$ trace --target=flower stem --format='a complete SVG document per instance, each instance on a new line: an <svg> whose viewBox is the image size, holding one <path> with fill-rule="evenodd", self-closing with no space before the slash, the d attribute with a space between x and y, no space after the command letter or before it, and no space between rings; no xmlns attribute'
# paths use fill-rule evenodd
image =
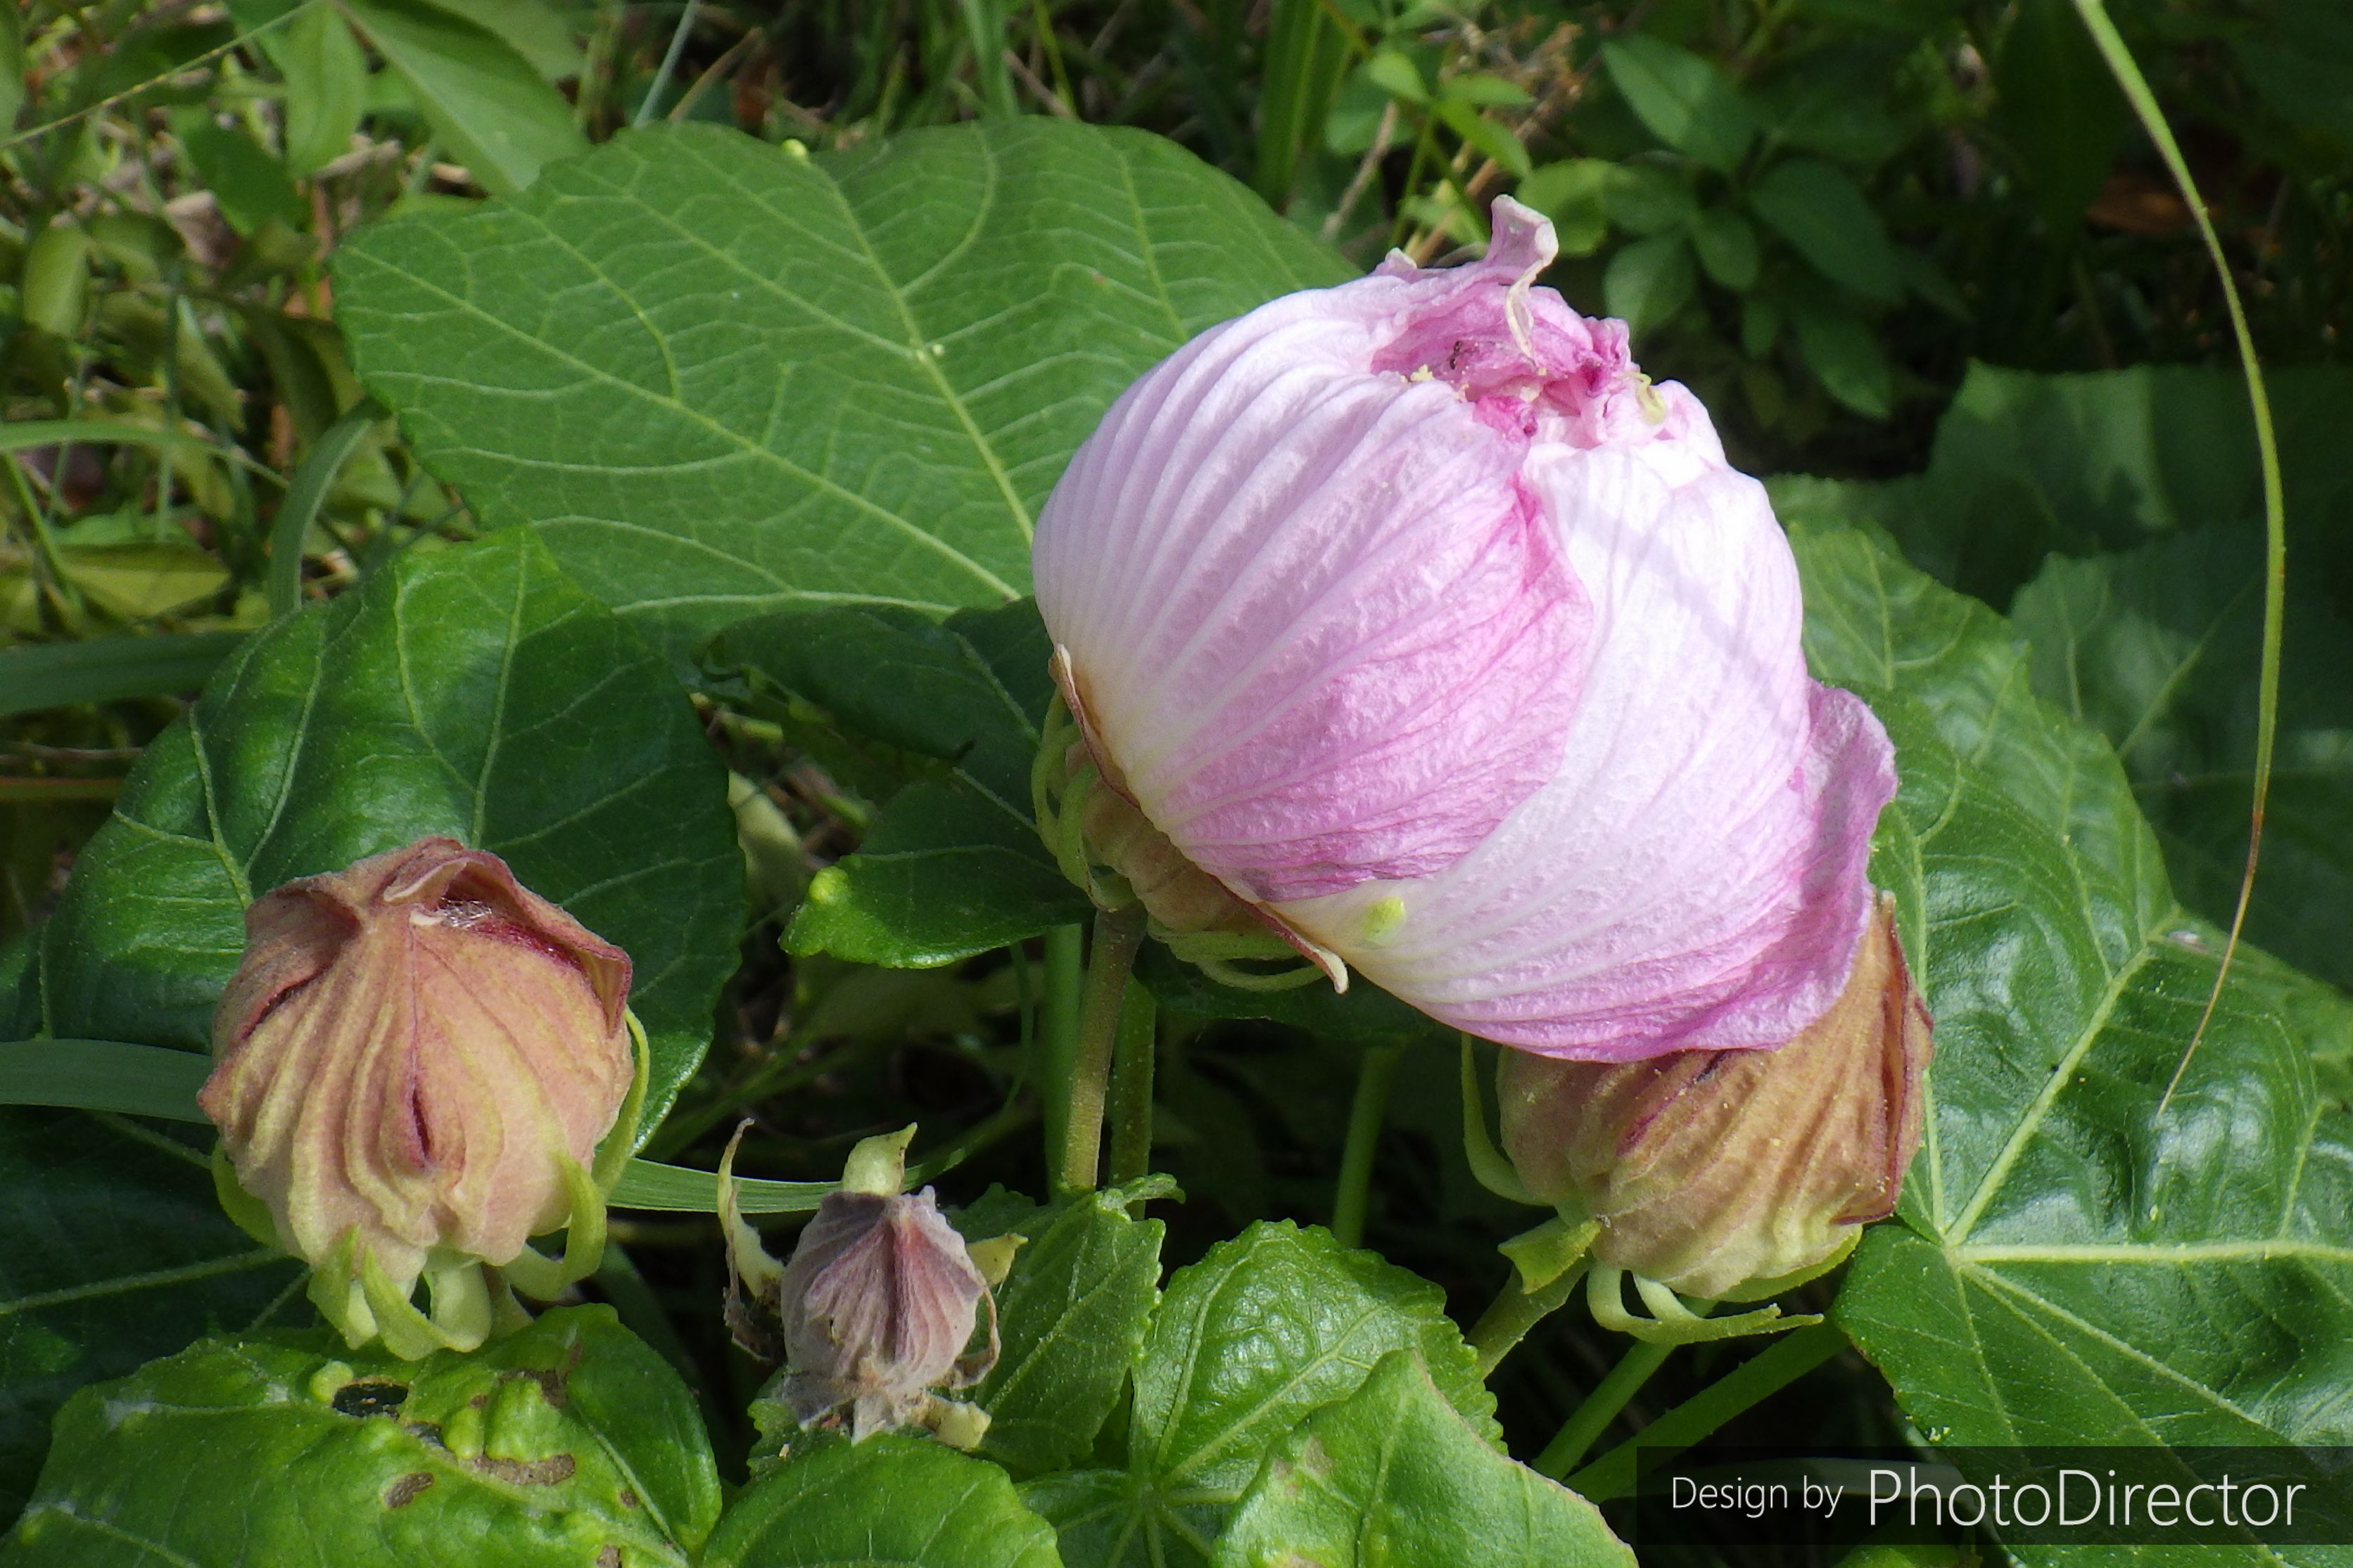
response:
<svg viewBox="0 0 2353 1568"><path fill-rule="evenodd" d="M1379 1136L1404 1048L1403 1045L1368 1048L1362 1058L1335 1196L1332 1230L1341 1246L1354 1247L1362 1243L1368 1205L1371 1173Z"/></svg>
<svg viewBox="0 0 2353 1568"><path fill-rule="evenodd" d="M1057 1188L1066 1191L1086 1191L1096 1187L1109 1076L1129 973L1145 933L1146 913L1139 904L1120 910L1098 912L1078 1011L1075 1046L1068 1079L1064 1080L1067 1120L1059 1155Z"/></svg>
<svg viewBox="0 0 2353 1568"><path fill-rule="evenodd" d="M1158 1017L1157 1001L1143 984L1130 981L1122 1006L1115 1044L1110 1090L1111 1131L1109 1177L1113 1184L1134 1180L1148 1173L1151 1163L1156 1036Z"/></svg>
<svg viewBox="0 0 2353 1568"><path fill-rule="evenodd" d="M1083 938L1079 927L1072 925L1050 929L1043 940L1043 983L1039 1027L1036 1080L1041 1087L1045 1156L1050 1168L1057 1167L1067 1140L1070 1117L1069 1087L1074 1076L1078 1049L1078 1024L1083 973Z"/></svg>
<svg viewBox="0 0 2353 1568"><path fill-rule="evenodd" d="M1466 1336L1476 1356L1478 1371L1482 1379L1492 1374L1504 1359L1540 1321L1565 1304L1581 1284L1589 1267L1589 1260L1580 1260L1536 1292L1524 1290L1516 1269Z"/></svg>
<svg viewBox="0 0 2353 1568"><path fill-rule="evenodd" d="M1666 1359L1674 1346L1664 1342L1639 1342L1630 1346L1613 1369L1570 1415L1558 1433L1534 1461L1533 1468L1555 1480L1562 1479L1577 1463Z"/></svg>
<svg viewBox="0 0 2353 1568"><path fill-rule="evenodd" d="M1639 1439L1646 1464L1700 1441L1738 1415L1830 1360L1846 1345L1845 1334L1832 1323L1823 1322L1791 1331L1724 1377L1645 1426ZM1567 1478L1567 1484L1591 1500L1601 1501L1632 1493L1637 1480L1635 1443L1629 1440Z"/></svg>

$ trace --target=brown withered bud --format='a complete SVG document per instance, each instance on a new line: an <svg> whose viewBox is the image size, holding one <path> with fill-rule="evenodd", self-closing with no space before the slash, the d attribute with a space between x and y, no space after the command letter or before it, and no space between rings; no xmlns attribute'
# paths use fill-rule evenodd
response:
<svg viewBox="0 0 2353 1568"><path fill-rule="evenodd" d="M976 1441L987 1418L936 1398L934 1390L969 1387L993 1366L999 1347L989 1285L961 1237L940 1212L932 1189L902 1194L903 1151L913 1128L864 1141L851 1153L840 1189L828 1194L804 1230L788 1262L777 1270L735 1211L730 1188L733 1147L722 1169L723 1216L730 1232L731 1268L742 1289L730 1294L730 1320L741 1341L757 1321L745 1309L744 1294L776 1318L787 1370L780 1389L784 1404L805 1426L846 1411L852 1441L913 1423L932 1426L945 1439L965 1432ZM985 1350L966 1357L984 1301L990 1309Z"/></svg>
<svg viewBox="0 0 2353 1568"><path fill-rule="evenodd" d="M356 1344L381 1332L403 1355L481 1338L491 1310L478 1265L526 1267L526 1238L567 1224L601 1237L602 1203L585 1173L629 1096L638 1069L626 1004L631 968L627 954L519 883L498 856L430 837L332 873L286 883L248 908L247 952L215 1016L215 1066L198 1101L217 1126L237 1184L265 1209L279 1243L318 1270L312 1296ZM408 1323L407 1295L423 1274L434 1285L436 1332Z"/></svg>
<svg viewBox="0 0 2353 1568"><path fill-rule="evenodd" d="M1929 1017L1910 979L1894 930L1892 901L1883 895L1841 996L1816 1023L1776 1051L1682 1052L1627 1064L1577 1063L1506 1051L1501 1071L1503 1141L1521 1180L1536 1197L1599 1222L1592 1253L1598 1263L1656 1280L1689 1296L1749 1300L1836 1258L1865 1223L1891 1215L1921 1133L1921 1082L1930 1054Z"/></svg>

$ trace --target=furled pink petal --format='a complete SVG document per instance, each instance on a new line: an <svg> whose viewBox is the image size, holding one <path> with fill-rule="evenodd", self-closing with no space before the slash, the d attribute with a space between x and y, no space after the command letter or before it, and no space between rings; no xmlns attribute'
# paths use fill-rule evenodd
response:
<svg viewBox="0 0 2353 1568"><path fill-rule="evenodd" d="M1583 319L1532 279L1554 253L1550 226L1506 200L1485 261L1424 270L1395 257L1371 278L1284 298L1198 338L1128 389L1075 458L1040 518L1034 557L1040 610L1068 654L1081 717L1107 776L1186 857L1282 923L1436 1016L1482 1036L1555 1055L1624 1060L1683 1047L1748 1048L1784 1043L1827 1007L1847 977L1871 902L1862 873L1871 829L1894 784L1886 738L1862 704L1806 677L1794 563L1759 486L1729 469L1704 411L1681 386L1652 387L1628 362L1623 323Z"/></svg>
<svg viewBox="0 0 2353 1568"><path fill-rule="evenodd" d="M1554 772L1575 700L1588 609L1522 471L1529 447L1517 385L1497 394L1487 346L1476 350L1480 381L1453 384L1445 365L1404 364L1396 344L1424 345L1434 320L1449 333L1499 332L1525 268L1491 263L1450 273L1377 278L1284 299L1204 335L1131 387L1077 455L1040 519L1034 560L1040 608L1056 641L1069 649L1085 711L1134 799L1185 855L1253 901L1311 897L1376 878L1426 877L1459 859ZM1573 379L1550 401L1573 405L1605 355L1578 335Z"/></svg>
<svg viewBox="0 0 2353 1568"><path fill-rule="evenodd" d="M1445 872L1277 906L1282 918L1396 994L1446 1022L1503 1043L1586 1059L1631 1059L1672 1049L1778 1047L1822 1013L1843 984L1871 904L1864 875L1871 831L1895 783L1885 733L1860 700L1808 679L1799 645L1800 606L1794 562L1758 484L1725 468L1682 462L1664 441L1630 448L1540 449L1528 468L1594 605L1590 661L1560 770L1488 838Z"/></svg>

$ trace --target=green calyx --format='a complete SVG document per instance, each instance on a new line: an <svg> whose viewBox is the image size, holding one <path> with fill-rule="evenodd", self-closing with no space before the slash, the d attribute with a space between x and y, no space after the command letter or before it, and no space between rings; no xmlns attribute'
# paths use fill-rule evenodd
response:
<svg viewBox="0 0 2353 1568"><path fill-rule="evenodd" d="M1108 781L1066 699L1058 692L1048 711L1031 773L1032 807L1041 840L1063 875L1100 909L1113 913L1142 903L1146 912L1146 933L1222 984L1247 991L1278 991L1308 985L1336 970L1306 959L1229 890L1187 861L1112 782ZM1090 826L1105 830L1099 839Z"/></svg>

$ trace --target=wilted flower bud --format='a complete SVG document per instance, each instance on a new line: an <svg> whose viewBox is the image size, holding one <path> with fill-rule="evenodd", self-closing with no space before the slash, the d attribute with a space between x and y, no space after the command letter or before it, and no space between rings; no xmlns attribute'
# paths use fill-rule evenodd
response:
<svg viewBox="0 0 2353 1568"><path fill-rule="evenodd" d="M240 1219L313 1267L312 1298L356 1346L378 1335L404 1356L480 1342L502 1298L479 1266L500 1267L503 1280L543 1295L593 1268L603 1233L602 1195L588 1169L638 1081L627 954L519 883L498 856L430 837L332 873L286 883L248 909L246 956L215 1014L215 1068L199 1098L235 1177L223 1194ZM526 1247L527 1237L569 1225L573 1236L562 1266ZM430 1321L408 1302L421 1276L433 1290Z"/></svg>
<svg viewBox="0 0 2353 1568"><path fill-rule="evenodd" d="M807 1426L846 1409L852 1440L918 1421L968 1447L986 1427L986 1415L938 1400L933 1390L970 1386L993 1366L998 1350L993 1298L964 1240L940 1212L932 1189L902 1194L903 1152L913 1127L898 1134L866 1140L853 1152L839 1189L828 1194L801 1234L790 1260L778 1270L733 1209L732 1144L721 1177L733 1271L778 1324L787 1366L780 1396L796 1419ZM989 1331L984 1351L967 1358L983 1300L989 1302ZM731 1300L731 1320L744 1328L742 1303Z"/></svg>
<svg viewBox="0 0 2353 1568"><path fill-rule="evenodd" d="M1200 335L1127 389L1074 458L1038 521L1034 578L1072 723L1095 767L1079 784L1112 791L1250 919L1335 973L1343 961L1426 1013L1472 1034L1549 1055L1596 1060L1780 1046L1822 1014L1844 986L1869 913L1868 837L1894 782L1887 738L1862 702L1808 678L1795 561L1758 483L1728 468L1704 408L1678 384L1652 385L1629 360L1623 323L1584 319L1534 280L1556 251L1549 225L1507 199L1484 260L1443 271L1393 258L1367 279L1285 297ZM1060 752L1040 766L1041 827L1102 898L1113 847L1069 852L1091 809L1063 786Z"/></svg>
<svg viewBox="0 0 2353 1568"><path fill-rule="evenodd" d="M1921 1131L1921 1080L1930 1055L1928 1017L1911 983L1886 902L1870 924L1848 984L1830 1010L1778 1051L1684 1052L1624 1064L1571 1062L1506 1051L1500 1070L1503 1141L1520 1179L1536 1198L1599 1223L1592 1250L1595 1261L1698 1297L1755 1300L1841 1257L1863 1224L1892 1214Z"/></svg>

